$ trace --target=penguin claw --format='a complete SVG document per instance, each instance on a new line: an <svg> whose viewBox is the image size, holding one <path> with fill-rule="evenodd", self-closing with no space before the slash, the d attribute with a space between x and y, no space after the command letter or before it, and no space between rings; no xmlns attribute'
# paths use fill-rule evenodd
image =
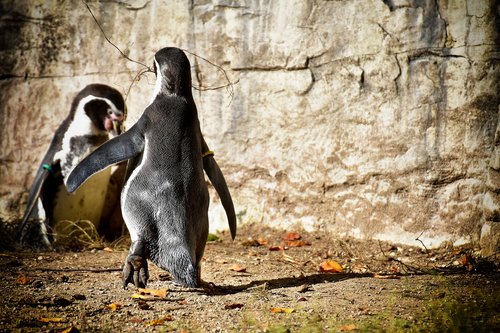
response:
<svg viewBox="0 0 500 333"><path fill-rule="evenodd" d="M136 288L142 288L146 287L149 276L148 267L146 258L142 257L143 256L129 254L126 259L125 262L122 276L123 288L126 289L129 283L133 283Z"/></svg>

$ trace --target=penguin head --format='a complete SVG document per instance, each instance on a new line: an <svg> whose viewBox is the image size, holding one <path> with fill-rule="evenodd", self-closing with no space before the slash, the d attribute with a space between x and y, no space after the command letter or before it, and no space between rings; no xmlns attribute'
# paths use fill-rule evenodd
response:
<svg viewBox="0 0 500 333"><path fill-rule="evenodd" d="M92 84L85 87L77 96L73 102L73 109L78 113L78 109L82 109L87 117L90 119L94 127L100 131L105 131L114 135L119 135L122 131L122 124L125 118L126 110L124 100L121 94L115 89L106 85L100 84Z"/></svg>
<svg viewBox="0 0 500 333"><path fill-rule="evenodd" d="M187 57L183 51L177 48L171 47L167 47L156 52L154 59L154 69L157 79L155 91L156 95L162 93L187 97L191 96L191 82L190 63Z"/></svg>

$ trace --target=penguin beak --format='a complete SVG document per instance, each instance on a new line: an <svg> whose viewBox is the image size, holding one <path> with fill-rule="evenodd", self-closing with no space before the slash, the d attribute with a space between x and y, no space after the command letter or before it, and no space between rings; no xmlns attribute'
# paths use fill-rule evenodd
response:
<svg viewBox="0 0 500 333"><path fill-rule="evenodd" d="M124 118L124 113L118 110L108 110L108 117L107 117L112 124L112 128L109 128L108 131L114 136L118 135L122 133L122 129Z"/></svg>
<svg viewBox="0 0 500 333"><path fill-rule="evenodd" d="M112 120L113 126L113 133L114 135L118 135L121 134L122 130L122 128L121 123L115 120L113 122Z"/></svg>

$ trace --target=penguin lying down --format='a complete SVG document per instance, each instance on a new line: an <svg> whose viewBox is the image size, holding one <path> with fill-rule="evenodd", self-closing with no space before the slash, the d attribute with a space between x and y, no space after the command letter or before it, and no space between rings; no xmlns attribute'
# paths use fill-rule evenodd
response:
<svg viewBox="0 0 500 333"><path fill-rule="evenodd" d="M121 206L124 219L130 233L132 243L123 267L123 288L130 282L137 287L144 287L149 279L147 259L171 273L175 283L188 287L198 287L200 283L200 263L207 240L209 195L203 172L204 169L220 197L227 216L232 238L236 235L236 217L231 197L224 178L201 133L196 106L191 91L190 63L185 54L178 48L163 48L155 54L154 65L157 78L152 101L135 124L129 130L105 143L80 162L70 174L66 183L69 191L73 192L89 177L110 165L129 159L127 178L121 197Z"/></svg>
<svg viewBox="0 0 500 333"><path fill-rule="evenodd" d="M125 115L125 105L122 95L114 88L101 84L91 84L82 89L73 100L69 114L58 128L38 169L28 196L27 207L18 234L18 238L22 246L28 246L36 248L51 246L51 230L59 225L60 221L72 221L87 220L93 222L97 228L103 206L110 176L110 168L95 175L82 187L75 194L69 194L62 179L67 177L72 168L86 155L108 140L109 134L118 135Z"/></svg>

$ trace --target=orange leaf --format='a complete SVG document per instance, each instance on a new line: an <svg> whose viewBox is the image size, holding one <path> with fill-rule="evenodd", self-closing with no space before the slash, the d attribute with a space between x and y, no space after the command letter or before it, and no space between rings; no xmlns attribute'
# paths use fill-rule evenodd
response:
<svg viewBox="0 0 500 333"><path fill-rule="evenodd" d="M328 260L323 262L320 264L320 270L321 272L330 273L339 273L343 272L343 268L342 267L338 262L332 260Z"/></svg>
<svg viewBox="0 0 500 333"><path fill-rule="evenodd" d="M49 318L42 317L38 318L38 321L48 323L62 323L67 321L67 319L65 318L55 317Z"/></svg>
<svg viewBox="0 0 500 333"><path fill-rule="evenodd" d="M246 272L246 268L242 267L241 266L237 264L233 264L229 269L236 272Z"/></svg>
<svg viewBox="0 0 500 333"><path fill-rule="evenodd" d="M355 324L346 324L348 325L344 325L339 328L341 332L342 331L352 331L357 329L357 328Z"/></svg>
<svg viewBox="0 0 500 333"><path fill-rule="evenodd" d="M266 245L268 244L268 240L267 240L263 238L258 238L257 241L258 241L260 245Z"/></svg>
<svg viewBox="0 0 500 333"><path fill-rule="evenodd" d="M158 297L165 298L166 298L168 291L167 289L152 289L142 288L138 288L138 290L141 294L145 294Z"/></svg>
<svg viewBox="0 0 500 333"><path fill-rule="evenodd" d="M401 277L397 275L382 275L375 273L373 277L375 278L382 279L400 279Z"/></svg>
<svg viewBox="0 0 500 333"><path fill-rule="evenodd" d="M269 249L269 251L282 251L286 249L282 246L271 246Z"/></svg>
<svg viewBox="0 0 500 333"><path fill-rule="evenodd" d="M106 305L106 307L105 308L111 311L115 311L120 309L122 306L121 304L113 303L112 304Z"/></svg>
<svg viewBox="0 0 500 333"><path fill-rule="evenodd" d="M17 284L24 285L31 284L33 281L33 279L28 278L24 276L21 276L17 278L16 281Z"/></svg>
<svg viewBox="0 0 500 333"><path fill-rule="evenodd" d="M458 261L462 266L466 267L469 272L473 270L474 268L474 260L470 254L466 254L462 256Z"/></svg>
<svg viewBox="0 0 500 333"><path fill-rule="evenodd" d="M300 240L295 240L293 241L287 241L286 244L287 246L292 247L301 247L306 245L310 245L310 244L304 241Z"/></svg>
<svg viewBox="0 0 500 333"><path fill-rule="evenodd" d="M260 246L259 242L258 241L258 240L250 238L246 241L242 242L242 245L245 246Z"/></svg>
<svg viewBox="0 0 500 333"><path fill-rule="evenodd" d="M171 315L168 315L162 318L158 319L156 319L151 321L146 324L148 326L155 326L162 325L167 321L172 321L173 319Z"/></svg>
<svg viewBox="0 0 500 333"><path fill-rule="evenodd" d="M103 251L108 252L113 252L113 249L109 247L105 247L104 249L103 247Z"/></svg>
<svg viewBox="0 0 500 333"><path fill-rule="evenodd" d="M271 312L274 313L291 313L295 311L295 309L291 308L271 308Z"/></svg>
<svg viewBox="0 0 500 333"><path fill-rule="evenodd" d="M291 232L289 233L288 233L283 236L283 240L288 241L293 241L301 239L301 235L299 233Z"/></svg>

